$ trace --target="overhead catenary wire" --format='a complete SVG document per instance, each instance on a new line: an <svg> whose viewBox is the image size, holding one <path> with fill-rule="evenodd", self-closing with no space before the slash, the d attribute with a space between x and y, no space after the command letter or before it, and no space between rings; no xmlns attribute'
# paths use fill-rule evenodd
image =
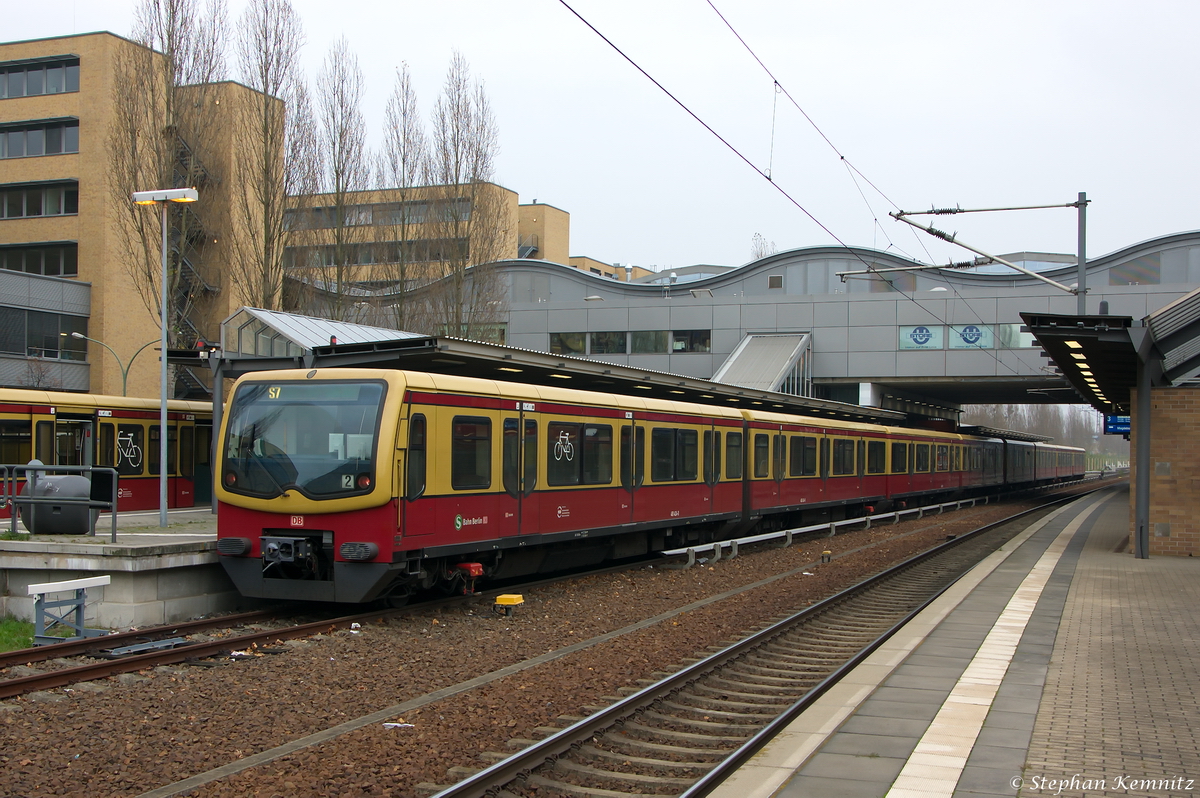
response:
<svg viewBox="0 0 1200 798"><path fill-rule="evenodd" d="M744 154L669 90L576 10L565 0L559 0L560 4L586 26L627 62L665 94L689 116L708 131L743 162L769 183L785 198L832 238L855 259L862 263L870 271L878 273L879 269L868 261L857 251L845 242L773 179L769 173L755 164ZM887 201L899 210L899 207L848 161L780 84L780 90L818 131L843 162L864 180ZM949 323L937 313L926 307L914 296L888 281L898 293L944 324ZM996 363L1014 374L1018 374L1015 368L990 351L983 349ZM771 73L726 20L730 29L767 73ZM720 16L712 2L708 0L710 6ZM972 308L972 313L979 319L978 313ZM955 287L955 294L961 297Z"/></svg>

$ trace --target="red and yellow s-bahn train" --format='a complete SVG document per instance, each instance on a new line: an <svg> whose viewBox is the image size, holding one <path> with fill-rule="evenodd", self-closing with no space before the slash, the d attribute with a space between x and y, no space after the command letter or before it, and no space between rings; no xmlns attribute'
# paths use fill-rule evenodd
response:
<svg viewBox="0 0 1200 798"><path fill-rule="evenodd" d="M158 509L160 464L160 413L158 400L0 387L0 465L21 466L36 458L45 465L114 467L118 473L118 511ZM173 508L211 503L211 471L212 411L210 403L179 400L168 401L168 505ZM23 472L16 472L19 483L23 481ZM9 518L6 507L0 513Z"/></svg>
<svg viewBox="0 0 1200 798"><path fill-rule="evenodd" d="M250 374L237 382L223 422L217 455L218 547L222 562L241 594L264 598L364 602L433 588L460 589L480 578L505 578L548 572L747 534L752 529L778 529L848 517L926 497L1078 478L1084 471L1083 451L1071 448L470 378L387 370L323 369Z"/></svg>

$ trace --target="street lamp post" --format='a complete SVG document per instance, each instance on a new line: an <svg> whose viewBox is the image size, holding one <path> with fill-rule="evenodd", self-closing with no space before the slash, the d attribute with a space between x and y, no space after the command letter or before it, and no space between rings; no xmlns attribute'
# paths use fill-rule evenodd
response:
<svg viewBox="0 0 1200 798"><path fill-rule="evenodd" d="M193 188L180 188L135 192L131 193L133 204L145 205L162 204L161 221L162 236L161 245L162 260L161 279L160 340L161 346L160 391L159 524L161 529L167 527L168 445L168 398L167 339L168 309L167 218L166 210L168 202L192 202L198 200L198 192Z"/></svg>
<svg viewBox="0 0 1200 798"><path fill-rule="evenodd" d="M100 340L89 337L78 332L72 332L70 337L90 341L96 343L106 348L114 357L117 361L122 375L122 396L127 396L127 376L134 360L144 349L160 341L156 340L152 340L144 344L132 355L127 364L121 362L121 358L112 347Z"/></svg>

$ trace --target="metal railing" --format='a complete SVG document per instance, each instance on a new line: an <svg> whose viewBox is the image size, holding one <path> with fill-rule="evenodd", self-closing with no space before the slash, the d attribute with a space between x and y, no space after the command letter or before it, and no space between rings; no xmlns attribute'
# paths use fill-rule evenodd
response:
<svg viewBox="0 0 1200 798"><path fill-rule="evenodd" d="M115 468L103 466L80 466L46 465L35 463L22 465L0 465L0 506L10 509L11 531L16 536L18 514L28 513L27 527L33 531L38 506L85 506L89 509L86 535L96 535L95 516L90 511L94 509L109 511L111 516L111 542L116 543L117 527L118 472ZM106 473L111 475L111 500L101 500L91 497L35 496L38 480L50 474L58 474L87 476L89 483L92 482L91 474ZM22 477L26 484L26 493L18 493Z"/></svg>

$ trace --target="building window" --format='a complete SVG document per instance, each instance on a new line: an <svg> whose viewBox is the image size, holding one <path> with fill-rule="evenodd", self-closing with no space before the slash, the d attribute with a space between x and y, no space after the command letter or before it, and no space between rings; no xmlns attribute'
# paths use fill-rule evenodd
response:
<svg viewBox="0 0 1200 798"><path fill-rule="evenodd" d="M73 182L54 185L12 185L0 187L0 218L8 219L47 216L74 215L78 213L78 183Z"/></svg>
<svg viewBox="0 0 1200 798"><path fill-rule="evenodd" d="M653 354L668 353L668 331L632 331L631 336L631 353L636 354Z"/></svg>
<svg viewBox="0 0 1200 798"><path fill-rule="evenodd" d="M63 244L9 247L0 247L0 268L25 273L59 277L76 276L78 272L77 255L77 244L72 242Z"/></svg>
<svg viewBox="0 0 1200 798"><path fill-rule="evenodd" d="M72 337L71 332L87 335L87 318L9 307L0 307L0 353L31 357L82 361L86 360L86 341Z"/></svg>
<svg viewBox="0 0 1200 798"><path fill-rule="evenodd" d="M557 354L585 356L586 352L585 348L586 342L585 333L550 333L550 353Z"/></svg>
<svg viewBox="0 0 1200 798"><path fill-rule="evenodd" d="M783 275L779 274L780 275L768 275L768 289L783 289Z"/></svg>
<svg viewBox="0 0 1200 798"><path fill-rule="evenodd" d="M0 159L18 158L69 153L77 153L79 148L79 120L70 121L46 123L42 122L0 126Z"/></svg>
<svg viewBox="0 0 1200 798"><path fill-rule="evenodd" d="M673 331L672 336L672 353L706 353L711 351L711 330L691 330L689 331Z"/></svg>
<svg viewBox="0 0 1200 798"><path fill-rule="evenodd" d="M18 64L0 64L0 99L70 92L77 92L79 88L79 58L62 58L34 63Z"/></svg>
<svg viewBox="0 0 1200 798"><path fill-rule="evenodd" d="M590 340L590 354L594 355L601 354L625 354L627 350L626 343L626 332L594 332L589 334Z"/></svg>

